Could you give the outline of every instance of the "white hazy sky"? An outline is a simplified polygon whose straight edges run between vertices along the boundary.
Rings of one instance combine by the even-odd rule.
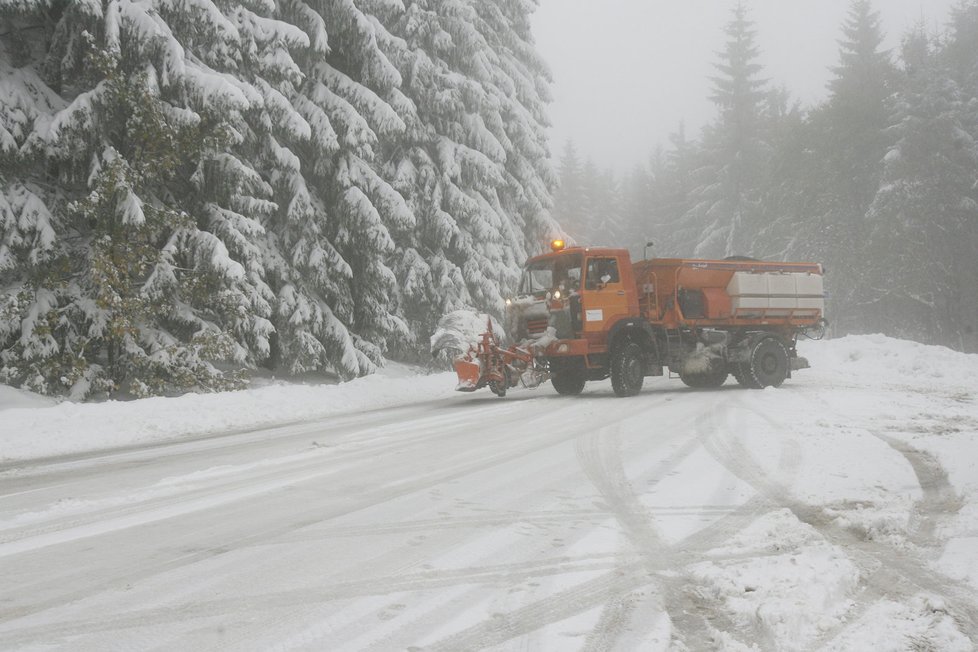
[[[548,62],[554,75],[551,140],[551,150],[557,158],[567,138],[573,139],[582,155],[592,157],[601,168],[609,167],[621,173],[646,160],[657,143],[668,144],[668,136],[684,121],[690,137],[698,136],[700,128],[714,118],[714,109],[708,98],[715,64],[726,39],[723,32],[737,0],[541,0],[533,22],[538,48]],[[793,98],[808,106],[824,98],[831,67],[838,63],[838,43],[850,0],[745,0],[756,29],[765,78],[787,87]],[[931,33],[944,29],[949,9],[957,0],[875,0],[882,17],[888,47],[897,49],[902,32],[922,19]]]

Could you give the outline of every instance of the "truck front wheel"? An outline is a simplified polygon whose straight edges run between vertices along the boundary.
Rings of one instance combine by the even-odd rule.
[[[611,364],[611,376],[613,391],[620,397],[634,396],[641,390],[644,380],[645,371],[641,347],[633,342],[625,342],[616,347],[612,355]]]
[[[789,357],[786,348],[782,342],[773,337],[765,337],[757,342],[752,348],[750,359],[744,370],[750,387],[757,388],[762,388],[770,386],[779,387],[787,377],[789,370]]]
[[[578,371],[563,371],[551,374],[551,382],[555,390],[562,395],[576,395],[582,393],[586,380],[584,374]]]

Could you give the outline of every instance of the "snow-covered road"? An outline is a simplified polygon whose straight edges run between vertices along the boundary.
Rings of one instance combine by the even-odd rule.
[[[628,650],[687,649],[972,650],[978,641],[978,406],[974,387],[978,358],[883,338],[848,338],[803,350],[815,364],[778,389],[693,391],[674,380],[650,379],[639,397],[616,399],[607,382],[589,384],[582,397],[559,397],[549,387],[496,396],[452,394],[449,375],[349,384],[331,408],[287,417],[287,399],[275,394],[278,426],[226,431],[213,424],[241,425],[217,408],[196,419],[211,426],[133,437],[99,432],[95,424],[126,432],[110,415],[129,411],[132,432],[144,433],[155,404],[15,408],[0,415],[0,571],[0,649],[29,649],[433,649]],[[62,429],[73,421],[83,441],[46,449],[25,440]],[[245,413],[262,401],[260,392],[222,399],[230,410]],[[408,382],[407,403],[389,398]]]

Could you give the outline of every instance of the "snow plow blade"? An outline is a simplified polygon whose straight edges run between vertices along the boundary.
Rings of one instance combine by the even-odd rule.
[[[454,367],[458,376],[458,384],[456,387],[456,391],[472,392],[480,387],[481,373],[481,365],[475,361],[470,361],[463,358],[459,358],[454,361]]]

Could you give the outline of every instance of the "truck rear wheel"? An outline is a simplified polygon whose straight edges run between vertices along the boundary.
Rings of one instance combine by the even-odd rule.
[[[786,348],[782,342],[773,337],[765,337],[757,342],[752,348],[749,362],[746,371],[752,388],[779,387],[787,377],[789,372],[789,357]]]
[[[611,376],[613,391],[620,397],[634,396],[641,390],[644,380],[645,371],[641,347],[633,342],[626,342],[615,347],[611,361]]]
[[[574,371],[564,371],[555,373],[551,375],[551,382],[555,390],[562,395],[576,395],[581,393],[585,385],[586,379],[583,373]]]
[[[749,363],[730,363],[730,372],[738,383],[745,388],[760,388],[755,386],[755,381],[749,371]]]

